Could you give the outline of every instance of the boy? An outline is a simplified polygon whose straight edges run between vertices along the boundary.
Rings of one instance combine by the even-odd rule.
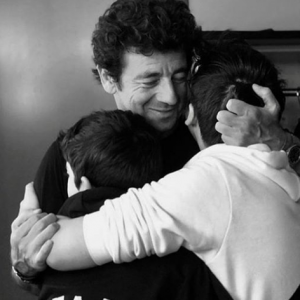
[[[129,187],[142,187],[145,183],[160,179],[162,175],[162,162],[159,139],[156,130],[145,121],[144,118],[129,111],[114,110],[112,111],[97,111],[81,119],[73,126],[65,132],[61,132],[59,136],[60,144],[63,155],[66,161],[66,168],[68,176],[68,196],[70,197],[77,193],[93,188],[97,188],[99,192],[93,193],[94,197],[90,198],[69,198],[63,205],[58,214],[60,214],[72,217],[80,216],[98,210],[102,204],[101,199],[113,198],[126,192]]]

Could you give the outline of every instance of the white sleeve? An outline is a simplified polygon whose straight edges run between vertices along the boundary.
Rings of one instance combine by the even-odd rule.
[[[141,258],[156,253],[159,257],[176,251],[182,246],[196,252],[204,252],[220,241],[215,241],[220,237],[219,228],[223,226],[220,216],[226,214],[220,214],[220,209],[224,202],[218,195],[224,197],[225,189],[224,182],[218,172],[211,172],[211,166],[203,163],[193,167],[186,167],[165,177],[159,181],[147,184],[141,189],[131,189],[125,194],[113,200],[107,200],[99,211],[85,216],[83,226],[85,241],[90,254],[96,264],[101,265],[110,259],[117,263],[131,261],[137,258]],[[215,225],[215,218],[219,218],[217,223],[221,226]]]

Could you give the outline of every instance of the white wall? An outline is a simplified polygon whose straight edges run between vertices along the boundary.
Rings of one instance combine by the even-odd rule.
[[[275,30],[300,30],[300,0],[216,0],[189,0],[189,5],[196,17],[198,24],[202,26],[204,30],[224,30],[228,29],[237,30],[260,30],[269,28],[273,28]]]

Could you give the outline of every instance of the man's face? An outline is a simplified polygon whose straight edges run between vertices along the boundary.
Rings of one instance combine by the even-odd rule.
[[[130,52],[126,52],[124,56],[124,66],[120,81],[120,88],[117,89],[114,95],[118,109],[126,110],[130,110],[142,116],[155,128],[163,133],[171,130],[174,126],[179,116],[181,106],[186,96],[187,61],[183,52],[172,52],[166,53],[154,52],[151,56],[147,56]]]

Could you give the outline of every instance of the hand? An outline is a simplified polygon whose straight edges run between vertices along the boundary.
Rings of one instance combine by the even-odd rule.
[[[235,99],[230,99],[227,104],[228,111],[220,111],[217,116],[216,130],[222,134],[222,140],[228,145],[247,146],[258,143],[265,143],[273,150],[280,150],[284,145],[286,138],[286,132],[281,127],[279,123],[279,116],[280,108],[278,103],[270,89],[253,84],[253,89],[257,95],[261,97],[265,103],[265,107],[258,107],[250,105],[242,101]]]
[[[59,225],[56,223],[57,219],[55,215],[51,214],[41,213],[41,211],[38,207],[38,202],[32,183],[26,186],[24,198],[20,205],[20,209],[19,214],[12,224],[11,243],[11,256],[12,264],[25,276],[31,277],[42,271],[47,267],[46,260],[53,246],[53,242],[50,240],[59,228]]]

